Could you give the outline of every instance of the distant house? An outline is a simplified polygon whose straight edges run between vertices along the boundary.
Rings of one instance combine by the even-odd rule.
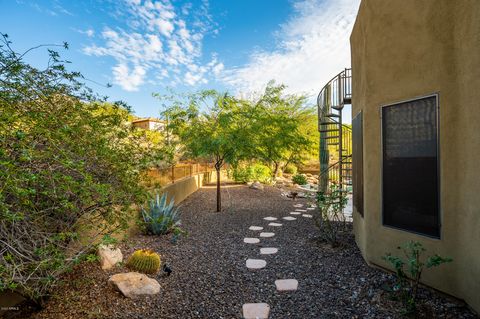
[[[132,121],[132,125],[135,127],[140,128],[146,130],[159,131],[163,131],[166,125],[165,121],[160,120],[155,118],[150,117],[148,118],[139,119]]]

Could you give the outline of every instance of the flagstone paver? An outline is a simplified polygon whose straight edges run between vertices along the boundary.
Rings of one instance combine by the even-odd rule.
[[[287,216],[282,218],[285,220],[292,221],[297,219],[295,217]]]
[[[275,217],[266,217],[262,219],[269,221],[274,221],[278,219]]]
[[[291,215],[300,215],[303,213],[299,212],[290,212]]]
[[[297,207],[303,207],[303,204],[295,204],[292,206]]]
[[[272,222],[267,225],[269,226],[278,227],[283,226],[281,225],[283,224],[279,223]]]
[[[309,207],[305,209],[309,210],[315,210],[315,208],[313,207]]]
[[[264,238],[272,237],[276,234],[272,232],[262,232],[261,234],[260,232],[260,237],[266,237]]]
[[[244,243],[251,244],[256,244],[260,242],[260,239],[256,238],[250,238],[246,237],[245,239],[244,237]]]
[[[302,216],[307,218],[311,218],[314,217],[310,214],[304,214]]]
[[[307,210],[305,209],[296,209],[296,211],[301,212],[307,212]]]
[[[298,281],[295,279],[283,279],[279,280],[276,280],[275,283],[277,291],[294,291],[298,289]]]
[[[278,252],[278,248],[270,247],[265,247],[260,249],[260,254],[266,255],[271,254],[276,254]]]
[[[250,226],[249,229],[250,230],[256,231],[263,230],[263,227],[257,226]]]
[[[266,262],[265,260],[259,259],[247,259],[246,262],[246,267],[250,269],[260,269],[265,267],[267,263]]]
[[[248,303],[243,305],[243,317],[246,319],[268,319],[270,310],[270,306],[268,304],[264,303]]]

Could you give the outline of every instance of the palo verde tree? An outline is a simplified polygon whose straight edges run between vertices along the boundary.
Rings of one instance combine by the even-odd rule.
[[[306,107],[306,98],[303,96],[285,94],[285,85],[277,85],[272,81],[268,83],[264,92],[257,101],[251,103],[253,118],[251,127],[252,133],[252,140],[255,146],[255,155],[258,159],[267,163],[273,167],[273,177],[277,176],[281,164],[295,163],[299,163],[309,154],[314,153],[315,137],[308,131],[311,127],[307,124],[312,121],[313,115],[313,109]]]
[[[36,68],[23,61],[26,53],[18,53],[13,50],[7,35],[1,35],[0,41],[0,290],[14,290],[38,302],[55,286],[60,275],[82,259],[93,247],[95,234],[103,235],[125,226],[132,215],[132,204],[143,201],[145,193],[139,183],[142,170],[150,164],[149,152],[144,152],[144,138],[136,135],[129,124],[130,112],[121,103],[111,104],[99,99],[84,86],[81,74],[67,70],[58,53],[50,49],[48,66],[43,69]],[[86,242],[80,241],[79,226],[92,232]]]
[[[169,115],[169,123],[166,127],[179,139],[179,143],[183,145],[185,154],[190,158],[205,159],[213,162],[216,171],[217,183],[217,212],[221,212],[221,169],[227,163],[235,163],[246,156],[250,147],[249,134],[250,130],[246,128],[250,122],[246,118],[244,102],[226,94],[222,94],[214,90],[207,90],[187,95],[179,95],[163,113]],[[161,100],[162,96],[157,95]]]

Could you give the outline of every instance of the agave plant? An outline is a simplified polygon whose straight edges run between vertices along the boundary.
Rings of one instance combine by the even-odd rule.
[[[177,208],[174,207],[174,202],[173,198],[167,205],[167,198],[165,193],[161,197],[157,192],[155,199],[150,200],[149,204],[148,211],[144,208],[142,208],[142,214],[143,218],[146,228],[147,232],[151,234],[158,235],[166,234],[173,230],[180,225],[180,217]]]

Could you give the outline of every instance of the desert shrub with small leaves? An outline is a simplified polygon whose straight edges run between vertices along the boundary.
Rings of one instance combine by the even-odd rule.
[[[93,242],[79,243],[78,224],[80,220],[84,228],[95,230],[98,234],[109,233],[126,226],[132,213],[132,204],[145,200],[145,193],[139,183],[142,177],[141,172],[153,162],[154,156],[143,148],[144,137],[129,126],[130,113],[123,103],[107,103],[83,85],[84,78],[77,72],[69,72],[57,52],[48,49],[50,57],[47,68],[38,69],[24,62],[25,53],[16,53],[7,35],[0,35],[0,250],[0,291],[11,289],[39,302],[56,283],[59,276],[92,250]]]
[[[296,174],[298,175],[294,175],[292,178],[293,183],[300,185],[304,185],[308,183],[306,176],[302,174]]]
[[[426,250],[420,242],[410,241],[396,249],[403,251],[404,257],[395,256],[389,253],[382,257],[386,261],[390,263],[395,270],[396,274],[396,282],[391,291],[399,296],[404,305],[404,314],[407,314],[415,312],[417,304],[417,295],[422,273],[426,269],[439,266],[445,263],[451,262],[452,258],[446,257],[442,257],[436,254],[423,260],[421,256]]]

